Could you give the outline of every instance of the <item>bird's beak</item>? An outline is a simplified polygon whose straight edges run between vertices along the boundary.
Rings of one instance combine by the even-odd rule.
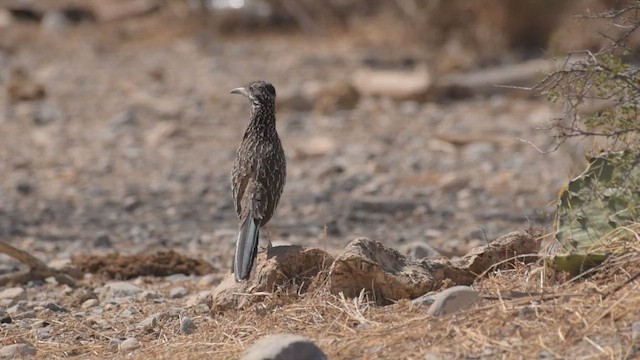
[[[248,96],[248,94],[247,89],[243,87],[241,87],[233,89],[229,92],[232,94],[238,94],[246,96]]]

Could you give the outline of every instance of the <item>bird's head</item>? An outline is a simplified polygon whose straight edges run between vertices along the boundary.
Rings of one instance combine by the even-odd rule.
[[[273,85],[264,81],[255,81],[243,87],[236,88],[230,91],[231,94],[238,94],[243,95],[249,99],[254,106],[264,106],[273,107],[275,103],[276,92]]]

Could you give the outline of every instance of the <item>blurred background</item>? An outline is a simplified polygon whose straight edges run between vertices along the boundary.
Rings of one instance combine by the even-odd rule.
[[[577,141],[545,155],[534,147],[553,148],[552,133],[539,130],[561,111],[527,88],[561,65],[570,51],[599,49],[612,29],[593,15],[625,4],[614,0],[484,0],[392,0],[188,0],[0,1],[0,236],[48,261],[62,261],[80,253],[120,252],[130,254],[169,248],[205,258],[225,272],[230,265],[238,225],[229,189],[232,161],[248,119],[249,104],[228,91],[258,78],[274,83],[278,94],[278,128],[288,158],[288,181],[278,210],[269,226],[270,241],[325,248],[335,253],[357,236],[365,236],[409,252],[428,245],[441,254],[456,256],[506,233],[536,225],[550,229],[558,190],[584,165],[583,155],[592,144]],[[0,273],[12,271],[18,263],[2,256]]]

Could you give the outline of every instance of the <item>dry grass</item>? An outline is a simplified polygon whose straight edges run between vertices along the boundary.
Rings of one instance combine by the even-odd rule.
[[[368,300],[364,293],[354,299],[329,294],[327,285],[318,279],[306,293],[298,295],[289,291],[269,295],[264,302],[256,304],[244,311],[233,311],[212,317],[202,307],[191,307],[187,313],[199,326],[193,335],[180,335],[179,318],[186,315],[172,312],[170,304],[136,303],[112,309],[106,304],[103,317],[110,325],[109,331],[95,331],[92,320],[66,315],[45,320],[56,329],[50,340],[37,341],[34,330],[25,329],[3,334],[2,344],[27,341],[36,346],[41,358],[63,358],[74,355],[92,358],[119,358],[125,354],[108,348],[109,339],[135,336],[143,343],[142,348],[130,354],[131,358],[182,359],[236,359],[249,346],[264,335],[278,333],[297,333],[311,338],[333,359],[423,359],[426,354],[437,354],[444,358],[538,358],[543,354],[563,358],[634,358],[640,354],[640,343],[632,338],[631,325],[640,320],[640,242],[637,237],[638,226],[634,226],[618,241],[611,242],[609,250],[617,254],[586,276],[573,278],[549,270],[541,264],[516,264],[512,268],[490,272],[473,285],[487,298],[475,308],[442,318],[432,318],[426,315],[426,309],[413,306],[409,301],[401,301],[390,306],[378,307]],[[163,313],[158,318],[159,326],[154,329],[141,329],[136,325],[150,313]],[[128,316],[122,316],[123,311],[133,312]],[[153,277],[146,280],[153,286]]]

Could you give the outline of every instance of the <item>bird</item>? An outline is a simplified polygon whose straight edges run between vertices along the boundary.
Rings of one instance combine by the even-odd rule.
[[[236,244],[232,269],[237,283],[249,278],[254,261],[257,255],[259,234],[260,228],[266,225],[272,217],[276,209],[286,181],[286,160],[284,151],[276,129],[276,112],[275,106],[276,92],[273,85],[264,81],[254,81],[245,86],[233,89],[230,93],[242,95],[248,99],[251,103],[249,122],[237,151],[231,176],[233,198],[235,208],[240,224],[239,234]]]

